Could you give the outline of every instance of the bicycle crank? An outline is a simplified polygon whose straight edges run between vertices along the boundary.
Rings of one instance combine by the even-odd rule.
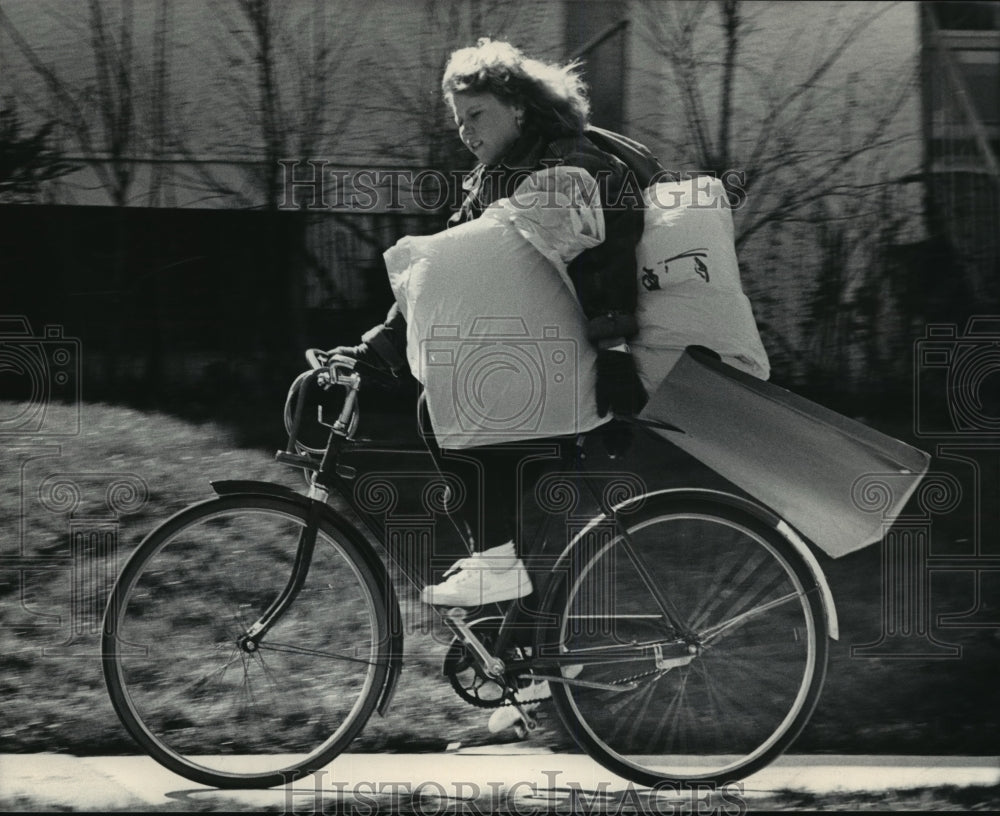
[[[453,688],[460,698],[471,705],[482,708],[494,708],[504,705],[505,686],[503,682],[489,677],[483,670],[473,650],[468,647],[464,638],[456,634],[446,654],[442,668],[442,672],[450,681]],[[484,647],[491,650],[503,618],[498,616],[481,618],[469,623],[468,627]]]
[[[467,611],[457,606],[446,613],[445,622],[455,633],[465,646],[471,650],[479,667],[486,676],[495,681],[501,681],[505,672],[505,663],[488,650],[472,630],[471,626],[466,621]]]

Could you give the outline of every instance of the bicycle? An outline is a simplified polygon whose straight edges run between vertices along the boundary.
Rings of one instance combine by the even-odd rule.
[[[236,480],[212,483],[216,496],[181,511],[148,534],[125,564],[106,605],[102,643],[104,675],[114,708],[130,735],[158,762],[190,780],[220,788],[277,786],[319,770],[349,747],[374,712],[387,713],[402,668],[403,630],[399,600],[387,568],[388,546],[381,556],[360,525],[329,502],[336,493],[362,518],[385,496],[361,482],[377,441],[359,437],[359,392],[373,384],[375,375],[358,372],[352,359],[310,349],[310,366],[291,387],[284,411],[289,444],[275,458],[306,474],[306,494],[277,484]],[[802,538],[771,510],[746,498],[714,489],[682,488],[608,497],[595,493],[602,506],[547,562],[531,603],[509,602],[475,619],[462,609],[434,609],[453,635],[443,670],[462,700],[484,708],[513,704],[529,729],[537,722],[518,694],[532,682],[547,681],[558,716],[579,747],[607,769],[639,784],[726,784],[759,770],[785,751],[809,720],[824,682],[829,639],[838,637],[836,615],[823,571]],[[310,447],[300,439],[309,395],[344,395],[336,421],[325,423],[326,447]],[[447,503],[451,488],[438,481],[425,487],[431,503]]]

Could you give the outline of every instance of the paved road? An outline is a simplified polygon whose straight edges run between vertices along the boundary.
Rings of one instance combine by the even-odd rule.
[[[697,805],[709,795],[707,791],[646,791],[608,773],[585,756],[556,755],[518,746],[493,746],[434,754],[344,754],[323,771],[290,787],[260,791],[219,791],[191,783],[144,757],[74,757],[56,754],[0,755],[0,793],[7,807],[105,811],[136,809],[264,809],[303,813],[340,808],[365,813],[394,812],[402,808],[424,813],[508,811],[522,813],[544,810],[563,812],[621,812],[626,805],[645,807],[654,812],[706,812]],[[952,757],[786,756],[739,784],[715,793],[716,812],[739,813],[782,790],[815,795],[947,786],[1000,785],[1000,758]]]

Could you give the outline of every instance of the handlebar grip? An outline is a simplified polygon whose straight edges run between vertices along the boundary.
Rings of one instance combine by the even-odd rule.
[[[358,392],[362,383],[361,373],[356,368],[358,362],[354,357],[314,348],[306,349],[305,355],[310,367],[316,374],[322,387],[326,389],[337,384],[346,390],[344,402],[337,419],[328,427],[347,438],[351,438],[357,427],[359,419]]]
[[[333,430],[346,436],[351,436],[356,425],[357,417],[357,403],[358,391],[356,387],[349,387],[344,404],[338,418],[333,425]]]
[[[307,361],[312,369],[331,367],[335,364],[339,364],[343,367],[349,370],[353,370],[358,361],[354,358],[343,354],[336,354],[331,351],[324,350],[316,348],[308,348],[305,353]]]

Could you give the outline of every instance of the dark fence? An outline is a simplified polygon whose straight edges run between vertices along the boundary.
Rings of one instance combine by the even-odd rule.
[[[0,399],[22,397],[36,389],[39,377],[68,398],[118,402],[200,416],[236,416],[260,409],[271,423],[291,378],[303,367],[302,349],[356,342],[362,332],[381,319],[392,300],[381,254],[405,234],[427,234],[443,228],[443,217],[429,214],[217,210],[0,205],[0,315],[19,318],[0,325],[0,366]],[[933,252],[922,243],[889,254],[880,286],[897,292],[892,297],[871,293],[878,308],[861,316],[850,339],[866,342],[862,377],[850,380],[835,367],[836,355],[818,354],[823,366],[796,380],[778,365],[771,373],[775,381],[843,413],[912,415],[915,391],[913,353],[927,323],[951,323],[960,334],[971,314],[997,314],[994,302],[971,297],[962,274],[941,274],[956,267],[949,247]],[[41,360],[63,346],[71,356],[68,380],[60,392],[50,368],[30,376],[17,360],[17,347],[34,340]],[[920,402],[947,403],[947,391],[939,388]],[[890,322],[883,312],[899,300],[898,314]]]
[[[442,228],[441,219],[431,215],[278,212],[7,205],[0,208],[0,315],[25,319],[4,323],[5,344],[64,342],[76,358],[70,365],[84,399],[118,401],[164,408],[225,403],[273,397],[303,365],[302,348],[356,342],[360,332],[381,318],[392,299],[380,254],[404,234],[425,234]],[[1,397],[16,397],[31,385],[15,365],[0,376]]]

